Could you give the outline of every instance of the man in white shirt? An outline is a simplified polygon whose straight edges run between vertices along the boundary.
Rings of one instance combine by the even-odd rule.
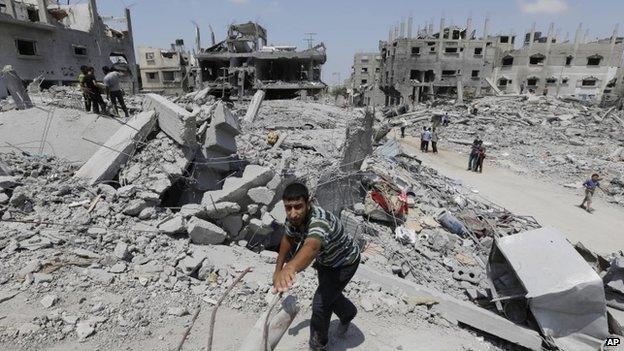
[[[107,88],[107,92],[109,99],[112,103],[116,113],[118,116],[117,102],[121,107],[127,119],[129,115],[123,96],[124,94],[120,86],[120,82],[123,75],[119,72],[110,69],[108,66],[103,67],[103,71],[105,75],[103,82]]]
[[[430,142],[432,138],[432,135],[429,127],[423,132],[422,139],[423,137],[423,142],[424,152],[428,152],[429,148],[429,142]]]

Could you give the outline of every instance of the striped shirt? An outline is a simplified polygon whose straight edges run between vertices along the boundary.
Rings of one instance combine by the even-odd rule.
[[[317,263],[322,266],[331,267],[335,268],[353,264],[359,259],[360,251],[358,246],[350,235],[346,234],[340,220],[331,213],[317,206],[311,205],[306,224],[305,229],[301,231],[287,221],[285,234],[290,237],[302,242],[308,237],[318,239],[321,243],[321,248],[316,258]]]

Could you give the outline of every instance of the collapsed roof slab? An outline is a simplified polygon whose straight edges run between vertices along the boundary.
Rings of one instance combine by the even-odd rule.
[[[197,130],[195,117],[189,112],[178,105],[170,101],[164,97],[156,94],[146,94],[144,105],[144,110],[153,110],[157,113],[158,119],[158,124],[159,128],[179,144],[192,149],[195,149],[197,145],[196,134]]]
[[[75,177],[88,179],[90,184],[95,184],[102,181],[113,179],[136,148],[138,143],[144,140],[154,129],[156,124],[155,113],[152,111],[146,111],[139,114],[132,118],[127,124],[122,126],[114,135],[110,137],[101,148],[75,173]]]

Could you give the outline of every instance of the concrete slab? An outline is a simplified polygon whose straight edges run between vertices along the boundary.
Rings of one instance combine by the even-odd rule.
[[[88,179],[92,185],[103,180],[109,180],[114,177],[136,147],[136,142],[144,140],[150,132],[154,129],[156,121],[154,111],[150,111],[140,113],[134,117],[105,142],[103,146],[76,172],[75,177]]]
[[[274,174],[272,169],[256,165],[250,165],[245,168],[242,178],[232,177],[226,179],[221,190],[211,191],[206,192],[202,201],[202,204],[207,205],[211,205],[213,201],[216,203],[218,202],[227,201],[237,202],[246,197],[248,191],[253,188],[265,185],[273,178]]]
[[[0,113],[0,152],[5,152],[21,150],[35,154],[41,153],[47,155],[52,155],[77,163],[84,163],[101,147],[97,143],[105,143],[122,125],[121,121],[83,111],[72,109],[44,107],[53,111],[46,137],[46,122],[49,116],[48,112],[38,108],[34,108],[26,110],[14,110]],[[84,140],[83,138],[91,140],[95,143]]]
[[[260,107],[263,100],[265,96],[265,92],[262,90],[258,90],[254,95],[249,106],[244,119],[248,123],[253,121],[258,113]]]
[[[181,107],[162,96],[155,94],[146,94],[146,98],[144,102],[144,110],[154,110],[158,116],[158,122],[159,128],[179,144],[192,148],[197,145],[196,136],[197,129],[195,116]]]

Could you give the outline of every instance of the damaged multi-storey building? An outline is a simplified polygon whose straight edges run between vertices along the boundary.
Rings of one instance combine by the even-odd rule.
[[[352,73],[348,80],[348,87],[354,105],[380,105],[384,103],[384,95],[379,88],[380,79],[380,65],[381,57],[379,53],[375,52],[361,52],[355,54],[352,69]]]
[[[484,22],[482,36],[478,36],[473,28],[472,19],[468,19],[465,27],[447,26],[443,17],[440,21],[439,32],[434,32],[432,23],[417,29],[416,34],[412,35],[414,21],[410,18],[390,30],[388,40],[378,42],[381,56],[380,88],[385,95],[385,105],[419,102],[435,96],[445,96],[462,98],[493,94],[530,92],[547,95],[573,97],[594,102],[611,101],[617,97],[617,77],[621,67],[622,51],[622,39],[617,37],[617,27],[609,38],[588,42],[581,34],[580,26],[573,42],[566,40],[559,42],[552,23],[546,37],[533,28],[525,37],[521,47],[516,48],[516,36],[512,33],[491,35],[488,18]]]
[[[138,47],[139,60],[141,84],[141,90],[145,92],[150,92],[172,94],[180,94],[189,90],[194,83],[189,53],[185,49],[183,39],[176,39],[170,50],[163,50],[159,48],[142,46]]]
[[[240,98],[251,95],[258,90],[265,90],[267,98],[278,97],[290,97],[297,94],[304,95],[314,95],[327,87],[321,80],[321,67],[326,61],[325,47],[323,43],[314,46],[310,45],[306,50],[298,51],[295,46],[267,46],[267,30],[257,23],[249,22],[242,24],[229,25],[227,38],[207,48],[198,47],[196,56],[199,66],[200,84],[203,88],[210,87],[214,94]]]
[[[41,86],[64,85],[76,83],[82,65],[93,66],[97,77],[101,79],[103,75],[101,68],[105,66],[111,66],[130,73],[130,89],[138,88],[130,11],[126,7],[124,21],[128,26],[122,30],[117,30],[105,24],[103,19],[98,13],[96,1],[90,0],[85,4],[63,5],[59,1],[43,0],[0,0],[0,62],[4,65],[11,65],[19,74],[24,81],[30,82],[36,79],[42,81]]]

